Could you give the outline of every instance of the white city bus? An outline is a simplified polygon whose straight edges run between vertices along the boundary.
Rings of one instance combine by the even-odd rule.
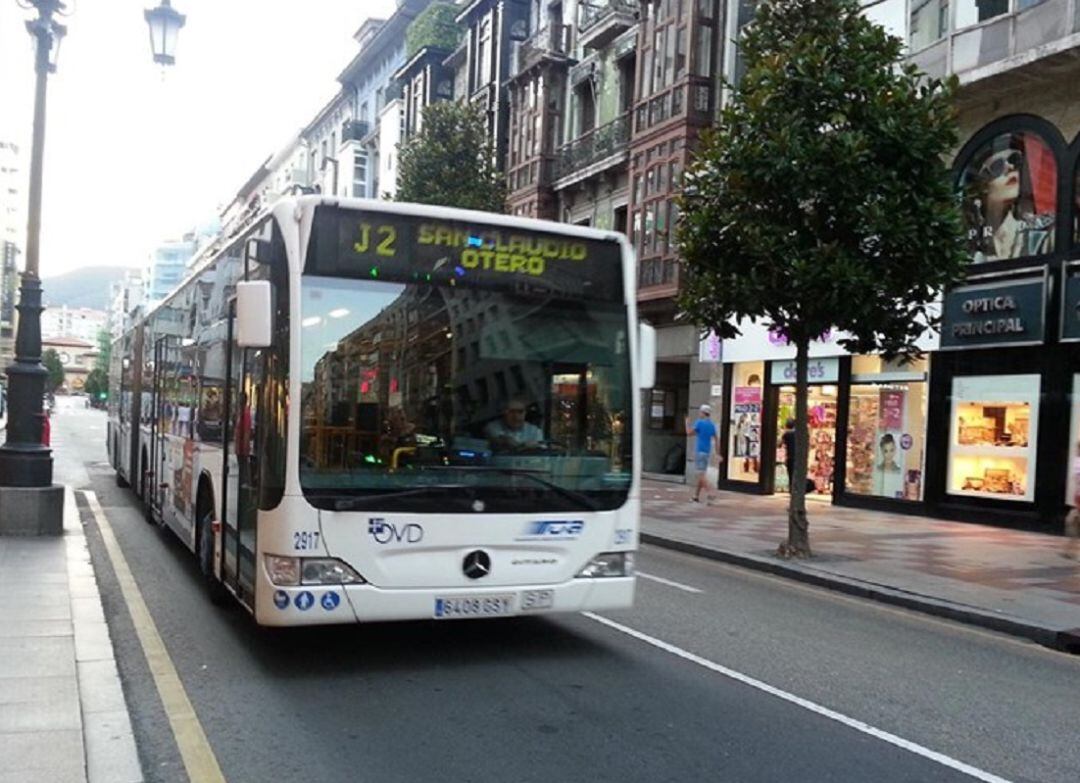
[[[376,201],[307,197],[284,200],[196,264],[184,283],[117,340],[113,349],[108,449],[120,485],[131,483],[150,521],[173,530],[197,557],[213,598],[230,593],[265,626],[431,618],[486,617],[627,607],[634,592],[633,555],[638,542],[640,418],[637,389],[651,387],[655,353],[653,329],[636,325],[633,253],[622,234],[477,212]]]

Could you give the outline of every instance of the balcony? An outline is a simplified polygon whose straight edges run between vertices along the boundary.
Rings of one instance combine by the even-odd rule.
[[[553,25],[538,30],[529,38],[518,45],[512,71],[515,75],[539,65],[547,63],[568,63],[570,59],[571,29],[569,25]]]
[[[583,0],[578,9],[578,17],[579,41],[584,49],[600,49],[637,24],[637,12],[636,3],[625,0]]]
[[[678,289],[678,262],[673,258],[661,258],[643,259],[639,261],[638,272],[638,300],[641,301],[674,296]]]
[[[369,133],[371,129],[369,123],[365,121],[355,120],[349,120],[343,124],[341,135],[342,144],[349,141],[362,141]]]
[[[909,60],[930,76],[939,78],[955,74],[959,79],[961,86],[1022,70],[1033,74],[1044,70],[1052,78],[1056,60],[1076,60],[1066,55],[1080,45],[1080,7],[1067,0],[1011,0],[1001,3],[1002,13],[982,19],[978,0],[966,0],[946,18],[937,16],[937,6],[928,3],[913,10]],[[997,8],[988,4],[985,8]]]
[[[710,80],[700,77],[691,77],[687,80],[652,95],[636,104],[634,134],[641,134],[677,118],[692,121],[696,124],[708,124],[712,118],[712,84]]]
[[[609,160],[626,152],[630,140],[631,116],[629,112],[612,121],[589,131],[558,149],[555,171],[556,181],[573,177],[574,181],[584,179],[607,167],[596,168],[596,164]],[[565,183],[557,182],[557,186],[565,186],[573,183],[569,181]]]

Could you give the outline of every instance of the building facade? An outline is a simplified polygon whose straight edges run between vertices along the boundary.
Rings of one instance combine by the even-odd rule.
[[[145,296],[145,283],[141,270],[129,269],[123,279],[110,285],[107,327],[113,339],[119,338],[129,326],[132,312],[144,304]]]
[[[43,339],[67,337],[87,342],[96,345],[99,333],[108,328],[109,315],[106,311],[89,308],[73,308],[63,305],[59,307],[46,307],[41,316],[41,330]]]
[[[146,273],[146,296],[149,301],[156,302],[163,300],[170,292],[176,288],[186,275],[189,263],[197,250],[197,242],[194,234],[189,234],[178,240],[160,243],[152,253]]]
[[[26,226],[23,169],[19,147],[11,142],[0,140],[0,387],[7,387],[6,368],[14,361],[14,348],[17,292],[19,285],[19,259],[23,252]]]
[[[64,379],[59,391],[63,393],[82,392],[89,372],[94,368],[98,355],[96,340],[92,342],[68,337],[42,338],[42,351],[54,350],[58,355],[64,371]]]

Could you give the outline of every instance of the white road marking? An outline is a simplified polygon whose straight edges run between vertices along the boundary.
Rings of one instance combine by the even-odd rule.
[[[1007,779],[992,774],[828,708],[721,665],[652,636],[591,612],[583,612],[584,616],[610,628],[644,642],[652,646],[726,677],[788,702],[865,734],[987,783],[1011,783]]]
[[[661,577],[646,573],[639,570],[635,572],[638,577],[666,585],[686,592],[698,594],[705,592],[698,588]]]

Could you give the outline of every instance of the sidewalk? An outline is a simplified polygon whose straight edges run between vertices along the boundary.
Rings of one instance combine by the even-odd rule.
[[[99,592],[75,500],[69,485],[65,498],[64,536],[52,537],[0,537],[0,783],[55,783],[138,783],[143,777]]]
[[[787,533],[787,495],[770,497],[713,491],[710,504],[690,502],[691,487],[645,479],[642,491],[642,541],[781,575],[817,585],[1029,638],[1048,646],[1080,652],[1080,562],[1061,557],[1067,540],[1058,536],[919,517],[845,508],[809,500],[810,536],[814,557],[807,561],[784,561],[773,554]]]

